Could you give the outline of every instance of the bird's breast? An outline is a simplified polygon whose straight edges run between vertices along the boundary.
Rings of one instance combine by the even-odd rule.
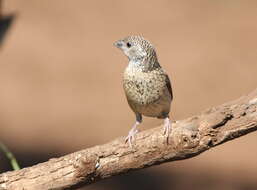
[[[123,80],[123,85],[128,101],[138,105],[147,105],[152,103],[158,100],[165,92],[166,87],[165,78],[162,71],[158,70],[151,71],[147,72],[143,72],[139,70],[134,70],[129,68],[125,70]]]

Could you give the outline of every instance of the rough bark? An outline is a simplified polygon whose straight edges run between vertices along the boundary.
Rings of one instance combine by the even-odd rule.
[[[228,141],[257,130],[257,89],[252,93],[233,101],[207,110],[196,116],[173,123],[173,130],[170,136],[168,144],[162,134],[162,126],[141,132],[136,137],[136,142],[132,148],[124,143],[124,137],[112,141],[106,144],[93,147],[58,158],[51,159],[48,161],[31,167],[22,169],[18,171],[7,172],[0,175],[0,189],[16,190],[17,189],[29,190],[52,189],[74,189],[80,186],[96,182],[96,181],[133,170],[140,169],[162,163],[185,159],[195,156],[213,147]]]

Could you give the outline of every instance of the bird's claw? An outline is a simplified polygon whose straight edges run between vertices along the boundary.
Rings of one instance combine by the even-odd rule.
[[[138,129],[135,128],[137,127],[133,127],[129,132],[129,133],[125,140],[126,144],[128,141],[129,146],[132,147],[132,142],[135,140],[135,136],[137,132],[138,134]]]
[[[171,132],[171,128],[172,130],[171,125],[169,118],[166,118],[164,122],[163,131],[163,135],[167,138],[167,142],[168,142],[169,136]]]

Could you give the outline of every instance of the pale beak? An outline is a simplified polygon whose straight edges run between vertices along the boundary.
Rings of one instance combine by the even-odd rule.
[[[116,41],[114,44],[114,46],[118,47],[116,48],[121,48],[123,46],[123,42],[119,40],[120,41]]]

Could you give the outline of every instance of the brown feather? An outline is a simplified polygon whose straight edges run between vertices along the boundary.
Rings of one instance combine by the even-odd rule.
[[[168,75],[166,73],[166,85],[171,96],[171,100],[173,100],[173,95],[171,83]]]

